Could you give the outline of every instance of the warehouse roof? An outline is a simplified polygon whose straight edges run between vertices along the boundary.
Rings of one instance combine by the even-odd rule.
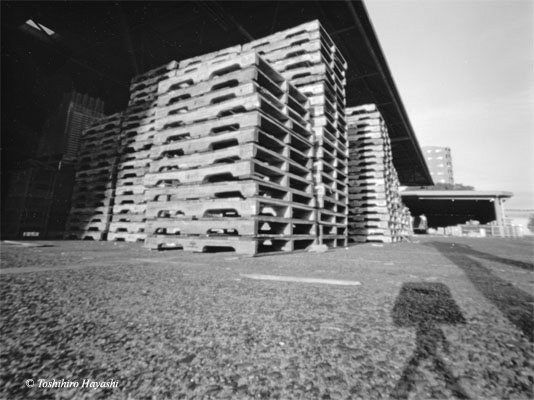
[[[438,191],[432,190],[406,190],[400,193],[403,198],[408,197],[417,197],[423,199],[434,199],[457,200],[489,200],[499,198],[507,199],[513,196],[513,192],[503,191],[486,191],[464,190],[442,190]]]
[[[154,2],[12,2],[3,5],[2,37],[19,49],[22,44],[34,48],[30,62],[40,64],[38,72],[53,75],[58,72],[68,75],[76,89],[104,99],[110,112],[124,108],[127,101],[129,80],[136,75],[174,59],[179,60],[250,41],[318,18],[349,63],[347,78],[347,106],[371,103],[377,104],[387,123],[396,167],[402,185],[429,185],[432,181],[418,142],[363,3],[348,1],[274,1],[246,2],[220,1]],[[16,29],[32,37],[31,42],[9,35]],[[46,52],[35,47],[37,40]],[[14,88],[23,92],[24,88]]]

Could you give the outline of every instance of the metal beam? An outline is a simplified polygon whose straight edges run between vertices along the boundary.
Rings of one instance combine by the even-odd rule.
[[[406,136],[405,137],[391,138],[390,137],[390,142],[393,143],[401,142],[405,141],[409,141],[410,139],[410,137]]]
[[[202,1],[197,3],[203,5],[211,11],[219,14],[227,18],[230,23],[248,40],[251,41],[256,40],[236,19],[223,7],[216,1]],[[215,10],[210,9],[214,8]]]
[[[353,25],[351,25],[351,26],[334,31],[330,32],[329,33],[330,36],[334,36],[348,32],[352,31],[353,30],[358,29]]]
[[[138,75],[140,70],[138,61],[136,56],[136,52],[134,48],[131,34],[131,30],[124,11],[120,3],[115,3],[116,9],[119,15],[121,30],[128,54],[134,75]]]
[[[372,72],[374,73],[369,73],[353,77],[347,79],[347,83],[349,83],[354,82],[359,80],[364,79],[371,77],[377,76],[381,76],[382,75],[378,72]]]
[[[280,0],[278,0],[276,4],[275,10],[274,13],[273,20],[271,24],[270,33],[271,34],[273,33],[276,26],[277,18],[278,20],[278,15],[280,4]]]

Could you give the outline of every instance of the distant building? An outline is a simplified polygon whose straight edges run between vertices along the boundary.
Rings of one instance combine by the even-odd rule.
[[[423,152],[434,183],[454,184],[453,170],[452,163],[451,151],[449,147],[427,146],[422,148]]]
[[[76,160],[81,134],[92,122],[104,116],[104,103],[99,99],[89,97],[87,94],[81,94],[74,91],[64,94],[62,101],[55,115],[51,116],[46,122],[43,131],[37,152],[35,156],[38,160],[44,157],[54,157],[61,155],[63,162],[72,162]]]
[[[33,158],[28,160],[21,160],[16,169],[8,174],[10,184],[6,198],[2,205],[2,217],[1,234],[2,238],[57,238],[62,236],[70,206],[75,173],[74,169],[81,133],[94,121],[103,117],[104,102],[78,93],[72,92],[65,95],[57,111],[46,121],[39,146]]]

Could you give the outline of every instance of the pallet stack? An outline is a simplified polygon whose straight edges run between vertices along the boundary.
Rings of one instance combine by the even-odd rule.
[[[316,20],[251,42],[167,65],[137,77],[132,81],[129,105],[118,127],[113,179],[107,188],[112,208],[106,215],[106,226],[92,226],[93,238],[123,241],[145,241],[150,248],[178,247],[198,251],[231,247],[238,252],[252,254],[303,249],[316,242],[337,248],[347,245],[349,157],[348,131],[345,113],[345,76],[347,64],[332,40]]]
[[[270,63],[285,78],[309,98],[311,122],[314,148],[313,162],[315,191],[318,205],[319,238],[320,244],[326,244],[330,247],[338,247],[347,245],[348,179],[348,143],[345,110],[346,103],[345,90],[347,64],[332,40],[317,20],[265,37],[243,45],[243,51],[255,50]]]
[[[353,242],[379,242],[388,243],[400,241],[410,231],[410,218],[408,209],[403,205],[399,191],[399,180],[392,161],[392,155],[390,141],[385,122],[376,106],[371,104],[346,109],[349,135],[349,240]]]
[[[239,253],[254,254],[305,249],[316,241],[315,208],[312,177],[312,134],[308,128],[309,110],[308,99],[253,51],[243,51],[240,45],[222,51],[182,61],[172,77],[159,84],[153,144],[149,172],[145,176],[147,246],[152,249],[177,248],[192,251],[215,251],[232,249]]]
[[[117,113],[110,116],[100,119],[82,134],[79,158],[73,191],[71,212],[66,227],[66,238],[76,239],[106,240],[109,229],[114,201],[121,127],[122,113]]]
[[[118,171],[115,192],[115,199],[109,232],[107,240],[114,241],[144,242],[146,238],[145,225],[146,218],[145,214],[146,210],[145,190],[143,178],[148,171],[150,163],[150,150],[152,146],[155,129],[155,114],[157,103],[157,94],[158,84],[167,79],[174,73],[178,66],[177,62],[173,61],[166,65],[147,72],[132,79],[130,87],[130,100],[122,121],[119,148]]]

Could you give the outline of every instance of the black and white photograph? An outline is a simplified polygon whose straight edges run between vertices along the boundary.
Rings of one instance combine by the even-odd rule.
[[[267,399],[290,400],[530,400],[534,399],[534,2],[527,0],[311,0],[43,1],[3,0],[1,6],[0,395],[1,400],[228,400]]]

